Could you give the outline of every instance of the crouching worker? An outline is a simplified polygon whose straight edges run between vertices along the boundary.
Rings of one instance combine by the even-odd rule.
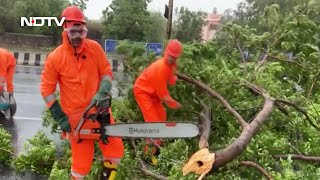
[[[134,96],[137,103],[139,107],[142,112],[143,116],[145,122],[162,122],[166,121],[166,111],[163,105],[164,102],[168,107],[173,109],[177,109],[181,107],[180,103],[179,103],[170,96],[167,86],[167,84],[174,85],[178,79],[174,72],[175,72],[177,65],[177,60],[181,55],[183,50],[182,45],[178,40],[174,39],[169,41],[164,53],[164,57],[159,59],[154,62],[141,73],[136,80],[133,87]],[[159,154],[159,148],[162,143],[161,139],[147,139],[147,144],[144,149],[145,154],[151,151],[152,155],[149,159],[149,163],[153,165],[157,165],[157,160],[155,156]]]

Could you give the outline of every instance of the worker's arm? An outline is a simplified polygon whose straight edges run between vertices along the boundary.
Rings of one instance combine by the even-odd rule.
[[[106,97],[109,93],[111,89],[113,77],[111,66],[102,47],[98,44],[93,44],[96,46],[95,49],[95,50],[97,57],[98,62],[97,62],[100,81],[99,88],[97,92],[93,98],[91,102],[91,104],[95,103],[100,102],[102,98]]]
[[[41,78],[41,93],[44,100],[48,108],[50,108],[57,99],[56,98],[55,92],[56,90],[56,86],[58,82],[58,81],[59,76],[54,60],[56,58],[51,55],[49,55],[46,60],[45,63],[42,73]]]
[[[157,69],[157,70],[154,74],[154,78],[153,76],[154,81],[153,81],[156,91],[157,96],[169,107],[173,109],[176,109],[181,107],[180,103],[173,99],[170,94],[167,87],[168,75],[169,72],[168,71],[165,67],[162,66]]]
[[[57,65],[55,61],[58,57],[50,56],[50,54],[47,58],[41,78],[41,93],[44,100],[46,104],[49,109],[54,120],[58,122],[61,128],[64,132],[71,132],[71,129],[70,124],[66,115],[63,111],[58,101],[55,96],[56,86],[58,82],[59,74],[57,70]]]
[[[3,93],[4,92],[4,88],[7,74],[7,68],[8,66],[7,61],[8,63],[7,58],[8,58],[7,53],[0,53],[0,58],[1,62],[0,67],[0,93]]]
[[[8,59],[10,63],[9,63],[10,65],[8,67],[6,79],[7,89],[8,93],[13,94],[14,89],[13,80],[14,75],[15,71],[16,64],[16,60],[13,54],[10,54],[9,59]]]

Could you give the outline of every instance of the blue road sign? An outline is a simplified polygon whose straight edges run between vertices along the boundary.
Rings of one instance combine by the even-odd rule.
[[[115,48],[117,44],[117,40],[110,39],[106,39],[105,42],[105,51],[107,52],[111,52],[115,51]]]
[[[163,44],[161,43],[146,43],[147,52],[152,52],[152,51],[157,55],[161,55],[163,50]]]

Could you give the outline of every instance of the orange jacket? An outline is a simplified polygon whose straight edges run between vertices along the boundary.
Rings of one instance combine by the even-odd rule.
[[[85,108],[89,105],[92,98],[96,93],[99,87],[100,81],[104,78],[109,78],[113,79],[112,71],[104,51],[98,43],[92,40],[84,39],[80,48],[78,48],[76,52],[69,42],[65,32],[63,32],[63,44],[58,47],[51,53],[47,57],[41,79],[41,93],[48,107],[52,105],[55,99],[54,93],[55,93],[57,83],[59,84],[60,92],[61,106],[64,112],[68,115]]]
[[[0,48],[0,90],[3,91],[5,83],[6,83],[7,87],[7,91],[10,93],[13,93],[14,89],[13,81],[14,71],[15,73],[16,60],[13,54],[5,49]]]
[[[155,96],[162,100],[166,98],[172,99],[170,95],[167,87],[167,83],[174,84],[172,82],[175,77],[174,72],[176,68],[176,64],[171,65],[167,62],[165,58],[161,58],[152,63],[150,66],[146,68],[136,80],[134,84],[134,88],[137,88],[151,95],[151,96]]]

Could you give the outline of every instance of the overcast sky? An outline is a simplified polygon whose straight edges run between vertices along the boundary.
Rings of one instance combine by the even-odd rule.
[[[230,9],[234,9],[236,8],[238,3],[243,1],[245,0],[174,0],[174,8],[183,6],[195,11],[197,10],[201,10],[205,12],[212,12],[214,7],[217,7],[218,13],[222,13],[227,9],[232,8]],[[113,0],[89,0],[86,11],[84,12],[85,14],[89,19],[96,20],[100,19],[103,10],[108,6],[109,6],[112,1]],[[168,0],[152,0],[148,7],[149,10],[159,11],[163,13],[164,11],[165,4],[166,4],[170,1]]]

